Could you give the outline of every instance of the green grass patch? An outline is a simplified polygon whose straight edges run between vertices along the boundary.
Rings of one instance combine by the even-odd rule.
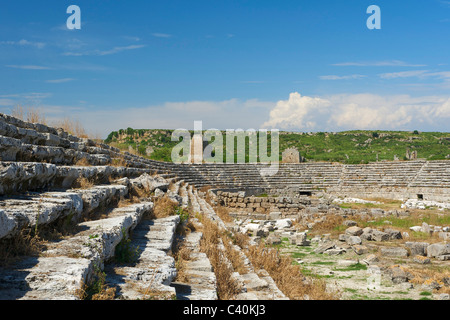
[[[293,252],[289,254],[291,255],[291,257],[295,259],[302,258],[303,258],[308,255],[305,253],[297,252]]]
[[[312,265],[333,265],[336,263],[332,261],[315,261],[310,263]]]
[[[357,263],[357,264],[342,268],[334,268],[334,270],[339,271],[354,271],[363,270],[367,270],[367,265],[359,263]]]

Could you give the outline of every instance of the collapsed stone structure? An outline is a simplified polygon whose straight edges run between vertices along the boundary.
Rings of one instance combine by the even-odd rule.
[[[299,151],[295,148],[289,148],[282,152],[282,163],[300,163],[301,161],[301,157]]]
[[[348,165],[332,163],[281,163],[275,176],[260,175],[265,164],[177,164],[152,161],[88,139],[78,138],[61,130],[40,124],[26,122],[0,113],[0,249],[9,240],[20,235],[22,230],[75,223],[81,231],[57,243],[52,243],[37,257],[27,257],[15,265],[0,268],[0,299],[78,299],[77,291],[95,275],[99,268],[107,270],[106,263],[114,256],[117,245],[133,231],[133,239],[142,248],[138,262],[133,266],[121,266],[120,277],[115,278],[113,274],[107,276],[107,281],[120,289],[122,298],[141,299],[148,288],[183,299],[217,299],[215,276],[208,258],[198,250],[201,233],[192,233],[185,243],[193,249],[197,259],[186,272],[194,279],[207,279],[190,284],[173,282],[177,273],[171,252],[176,228],[180,221],[178,216],[161,219],[143,220],[143,216],[152,212],[154,205],[153,199],[143,198],[139,202],[122,207],[117,206],[119,201],[134,194],[137,188],[174,199],[182,207],[192,206],[194,211],[208,215],[224,229],[228,228],[198,190],[202,187],[210,187],[208,193],[216,203],[240,209],[243,214],[262,220],[293,218],[301,213],[307,215],[331,208],[329,202],[316,202],[308,197],[315,194],[336,195],[350,197],[379,197],[405,200],[409,198],[442,202],[450,202],[450,161],[430,161],[420,160],[396,162],[380,162],[363,165]],[[240,299],[286,298],[266,272],[255,270],[249,263],[247,275],[236,275],[242,284]],[[108,211],[106,218],[90,219],[93,215]],[[305,243],[305,235],[300,235],[299,243]],[[79,188],[82,181],[90,182],[83,188]]]

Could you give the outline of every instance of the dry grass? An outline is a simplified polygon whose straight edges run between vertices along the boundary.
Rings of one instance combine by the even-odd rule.
[[[59,128],[61,128],[66,132],[72,135],[82,138],[89,138],[88,133],[87,135],[86,131],[78,120],[71,119],[67,117],[63,119],[57,121],[52,125]]]
[[[450,270],[448,266],[444,267],[440,266],[432,266],[424,267],[420,268],[412,266],[403,266],[395,265],[391,267],[400,267],[404,271],[412,275],[413,278],[408,281],[416,285],[429,285],[433,283],[439,286],[441,288],[433,290],[436,293],[450,293],[450,286],[446,285],[446,284],[450,278]]]
[[[44,247],[45,241],[41,239],[35,228],[24,228],[17,235],[10,239],[3,239],[0,243],[0,266],[6,266],[15,262],[19,258],[23,256],[37,256],[41,252]]]
[[[173,252],[173,256],[176,262],[177,275],[176,280],[177,281],[184,282],[188,282],[189,279],[186,274],[186,268],[187,262],[191,260],[191,256],[192,249],[189,248],[180,243]]]
[[[25,121],[32,123],[38,123],[52,126],[58,128],[62,128],[66,132],[75,136],[82,138],[89,138],[93,140],[98,142],[102,142],[103,140],[99,132],[94,135],[88,134],[80,122],[80,121],[66,117],[63,119],[52,121],[52,123],[48,124],[47,123],[46,117],[42,109],[33,107],[25,107],[21,105],[16,105],[11,111],[11,116],[19,119]]]
[[[159,198],[154,201],[154,207],[153,212],[155,217],[158,218],[162,218],[170,216],[175,214],[175,211],[179,204],[169,199],[169,198],[165,196],[160,198]]]
[[[326,233],[337,234],[341,232],[340,228],[343,228],[339,226],[343,226],[344,219],[342,216],[336,215],[329,215],[322,217],[325,218],[321,221],[316,223],[312,229],[311,234],[321,234]]]
[[[273,279],[281,291],[292,300],[303,300],[307,299],[314,300],[336,300],[336,293],[328,292],[326,286],[326,282],[322,279],[308,279],[303,275],[299,266],[297,265],[293,265],[290,257],[281,255],[279,251],[273,248],[265,247],[262,243],[258,246],[250,246],[247,251],[248,252],[248,256],[255,268],[265,269]]]
[[[46,124],[46,120],[44,115],[42,111],[39,109],[33,108],[29,108],[27,111],[27,121],[33,123],[37,123]]]
[[[144,295],[144,300],[175,300],[177,296],[174,296],[170,293],[156,289],[151,286],[150,286],[146,288],[138,288],[138,290],[137,291],[143,295]]]
[[[214,207],[214,210],[219,217],[225,222],[232,222],[233,220],[233,218],[229,215],[230,209],[226,207],[219,205]]]
[[[243,257],[241,256],[240,252],[233,247],[233,245],[225,235],[222,235],[221,238],[223,243],[226,250],[226,255],[228,259],[231,263],[233,267],[234,271],[238,272],[240,274],[246,274],[249,272],[248,268],[244,263]]]
[[[105,275],[102,271],[96,275],[96,279],[94,280],[88,285],[82,282],[80,289],[75,290],[74,294],[78,299],[83,300],[114,300],[116,295],[116,288],[108,287],[105,283]]]
[[[38,108],[30,107],[24,107],[21,105],[16,105],[11,111],[12,116],[21,120],[33,123],[37,123],[46,124],[46,119],[44,114],[42,110]]]
[[[88,189],[94,187],[94,182],[84,177],[80,177],[76,179],[73,184],[73,187],[79,189]]]
[[[111,161],[110,165],[112,166],[119,167],[128,167],[128,163],[127,162],[123,156],[116,158],[112,158]]]
[[[216,224],[203,216],[202,225],[203,223],[203,237],[200,244],[200,248],[202,252],[206,253],[213,267],[217,282],[217,295],[220,300],[231,300],[235,298],[239,292],[239,285],[232,277],[233,269],[229,264],[223,252],[218,247],[220,240],[220,233]]]
[[[91,165],[87,159],[88,158],[82,158],[78,160],[77,161],[74,165],[77,166],[91,166]]]

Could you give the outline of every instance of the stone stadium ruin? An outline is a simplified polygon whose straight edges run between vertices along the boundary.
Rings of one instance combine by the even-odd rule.
[[[280,163],[278,172],[272,176],[260,175],[263,164],[176,164],[150,160],[89,139],[78,138],[62,130],[0,114],[0,251],[6,257],[21,238],[38,230],[60,230],[69,224],[73,228],[54,241],[50,236],[36,254],[22,253],[10,263],[2,263],[0,267],[0,300],[84,299],[83,288],[101,275],[105,284],[114,291],[113,299],[170,299],[213,300],[220,299],[219,285],[211,257],[201,249],[202,228],[194,228],[185,235],[178,234],[177,229],[187,223],[179,214],[153,218],[152,214],[159,199],[168,198],[180,208],[192,210],[198,227],[203,221],[198,214],[213,222],[219,230],[249,235],[251,244],[283,245],[292,249],[309,250],[298,264],[325,257],[336,266],[333,272],[337,273],[357,265],[365,282],[369,276],[410,290],[413,298],[420,298],[419,293],[428,288],[435,299],[449,299],[450,232],[448,223],[433,225],[423,222],[408,233],[391,228],[364,227],[359,221],[401,219],[410,215],[411,210],[434,207],[442,210],[437,213],[443,219],[450,214],[450,160],[434,161],[421,160],[382,162],[355,165],[319,162]],[[238,284],[232,299],[246,300],[293,299],[310,299],[310,295],[292,296],[277,282],[276,276],[250,260],[248,248],[233,244],[229,248],[222,238],[216,246],[225,260],[230,259],[225,253],[232,249],[241,259],[246,271],[239,271],[230,261],[233,281]],[[399,264],[398,260],[420,266],[431,264],[448,270],[419,284],[412,282],[414,275]],[[323,234],[311,236],[310,232],[330,217],[340,217],[340,234]],[[181,237],[192,258],[185,262],[181,279],[173,251],[179,250],[174,243]],[[136,247],[136,260],[129,264],[113,261],[123,243]],[[374,199],[389,199],[402,202],[402,209],[378,208]],[[338,206],[352,201],[374,205],[355,209]],[[427,234],[423,241],[408,240],[414,231]],[[227,221],[220,216],[218,208],[226,208],[232,219]],[[350,296],[343,294],[335,297],[345,299]]]

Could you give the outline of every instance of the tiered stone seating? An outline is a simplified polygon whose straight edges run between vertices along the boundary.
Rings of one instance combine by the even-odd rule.
[[[449,187],[450,183],[450,170],[449,161],[428,161],[419,171],[413,180],[409,182],[408,186],[413,187]]]
[[[393,162],[380,162],[370,163],[366,165],[346,165],[343,167],[342,184],[343,186],[357,185],[360,187],[377,185],[381,187],[388,186],[406,187],[409,183],[413,181],[421,168],[425,165],[426,161],[395,161]]]
[[[195,165],[166,163],[147,159],[86,139],[75,137],[61,130],[38,124],[29,123],[0,113],[0,245],[13,242],[25,230],[39,230],[43,228],[57,228],[62,222],[76,225],[76,231],[58,241],[49,241],[39,256],[29,256],[0,269],[0,299],[78,299],[83,283],[87,283],[106,266],[108,284],[118,289],[118,295],[125,299],[145,299],[149,290],[189,299],[216,299],[215,288],[216,280],[205,255],[198,251],[193,255],[202,261],[201,268],[194,261],[189,269],[194,280],[205,275],[205,281],[171,285],[176,276],[175,262],[170,253],[176,228],[180,220],[178,216],[159,219],[142,219],[153,210],[152,198],[142,197],[138,203],[117,206],[119,201],[138,194],[136,188],[144,188],[150,194],[157,189],[183,207],[192,206],[194,212],[206,215],[222,229],[228,228],[217,215],[211,205],[202,198],[196,188],[210,186],[216,190],[245,190],[249,189],[276,190],[291,188],[299,191],[332,189],[336,192],[357,188],[365,190],[394,189],[430,190],[448,199],[450,180],[450,161],[422,161],[381,162],[364,165],[349,165],[322,163],[280,164],[277,174],[267,176],[260,174],[266,166],[259,164],[201,164]],[[254,270],[249,263],[248,274],[235,275],[243,285],[240,299],[285,299],[265,270]],[[139,257],[136,263],[129,265],[110,265],[117,244],[131,235],[132,244],[139,246]],[[186,243],[197,248],[202,234],[194,234]],[[191,295],[181,292],[187,285],[191,288]],[[81,189],[80,181],[84,179],[89,183]],[[81,160],[91,165],[77,165]],[[115,162],[126,166],[116,166]]]

